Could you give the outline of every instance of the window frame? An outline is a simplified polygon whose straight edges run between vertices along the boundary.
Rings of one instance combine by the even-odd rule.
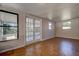
[[[10,26],[10,27],[16,27],[17,28],[17,39],[14,39],[15,40],[19,39],[19,14],[17,13],[6,11],[5,10],[0,10],[0,12],[8,13],[8,14],[12,14],[17,16],[17,26]],[[10,40],[6,40],[6,39],[5,40],[2,40],[2,41],[10,41]],[[5,27],[5,26],[1,26],[1,27]],[[9,26],[6,26],[6,27],[9,27]],[[4,36],[4,35],[3,36]],[[13,40],[13,39],[12,39]],[[1,42],[1,41],[0,42]]]

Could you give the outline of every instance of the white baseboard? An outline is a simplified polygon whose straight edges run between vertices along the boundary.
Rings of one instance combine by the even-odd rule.
[[[19,46],[7,49],[0,51],[0,53],[6,52],[12,50],[20,48],[26,46],[24,45],[20,46]]]
[[[73,37],[59,37],[59,38],[76,39],[76,40],[79,40],[79,38],[73,38]],[[58,37],[58,36],[57,36]]]

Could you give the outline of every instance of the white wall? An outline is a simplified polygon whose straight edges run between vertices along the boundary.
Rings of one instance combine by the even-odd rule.
[[[62,37],[66,38],[79,39],[79,18],[74,19],[70,20],[71,22],[71,29],[64,29],[63,31],[62,26],[62,21],[57,22],[56,25],[56,37]]]
[[[51,21],[45,19],[45,20],[42,21],[42,38],[43,40],[48,39],[55,37],[55,28],[54,27],[55,23]],[[49,30],[48,23],[51,22],[52,22],[52,28],[53,29]]]
[[[19,15],[19,39],[17,40],[13,40],[4,42],[0,42],[0,53],[3,52],[14,49],[25,46],[26,45],[25,34],[25,19],[26,15],[24,14],[27,14],[18,9],[15,9],[11,7],[4,6],[0,6],[0,9],[12,12],[18,13]],[[49,20],[47,20],[43,19],[42,26],[43,24],[42,29],[42,39],[49,39],[54,37],[54,29],[50,30],[48,28],[48,24]],[[54,26],[54,23],[53,24]]]

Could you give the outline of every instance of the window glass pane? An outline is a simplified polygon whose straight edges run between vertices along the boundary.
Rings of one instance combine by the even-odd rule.
[[[63,27],[63,29],[71,29],[71,27]]]
[[[33,39],[33,32],[28,32],[26,36],[27,38],[26,37],[27,41],[32,41]]]
[[[33,19],[30,18],[29,20],[31,24],[33,23]]]
[[[49,29],[52,29],[52,24],[53,23],[49,22]]]
[[[13,22],[5,22],[4,20],[3,25],[4,26],[17,26],[17,23]]]
[[[17,27],[3,27],[3,33],[4,37],[6,40],[17,39]]]
[[[35,20],[35,27],[40,27],[40,21],[39,20]]]
[[[28,23],[27,21],[26,26],[26,27],[30,27],[33,28],[33,23]]]
[[[66,27],[71,25],[71,22],[69,21],[67,22],[63,22],[63,26],[65,26]]]
[[[35,35],[35,39],[40,39],[40,32],[36,32]]]
[[[26,18],[26,22],[29,22],[29,18]]]
[[[0,12],[1,16],[0,14],[1,17],[1,20],[6,22],[10,22],[17,23],[17,15],[12,14],[4,12]]]
[[[7,25],[12,26],[17,26],[17,15],[4,12],[0,12],[0,22],[3,26],[5,23],[5,26],[9,26]]]

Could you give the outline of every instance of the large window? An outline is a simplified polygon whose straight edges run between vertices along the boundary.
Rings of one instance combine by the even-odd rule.
[[[63,22],[63,25],[62,29],[71,29],[71,21],[65,21],[67,22]]]
[[[18,14],[14,13],[1,10],[0,11],[0,41],[11,40],[19,38],[18,37],[17,32],[18,28],[18,24],[17,20],[18,18]]]

